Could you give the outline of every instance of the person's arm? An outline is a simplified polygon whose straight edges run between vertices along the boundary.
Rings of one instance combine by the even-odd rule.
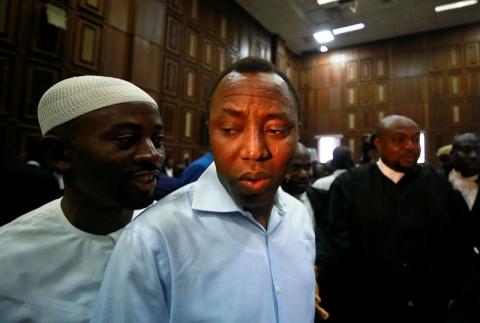
[[[316,317],[317,315],[323,320],[328,320],[329,316],[329,313],[319,304],[321,304],[321,300],[318,283],[318,278],[317,280],[315,294],[315,305]],[[317,268],[318,267],[314,266],[315,275],[317,276]]]
[[[169,322],[169,312],[167,302],[167,290],[161,272],[168,272],[168,262],[164,251],[160,249],[158,242],[148,238],[145,232],[135,232],[135,226],[126,228],[116,246],[109,261],[92,316],[91,322],[104,322],[121,323],[140,322],[144,323],[155,322]]]

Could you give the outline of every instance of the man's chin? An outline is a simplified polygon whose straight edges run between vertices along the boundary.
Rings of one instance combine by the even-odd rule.
[[[415,162],[416,163],[412,163],[399,165],[398,169],[396,169],[397,171],[406,173],[410,172],[414,170],[417,163]]]
[[[142,209],[152,204],[154,201],[153,193],[142,192],[145,194],[139,195],[141,194],[137,194],[134,198],[131,194],[129,198],[126,198],[120,201],[120,205],[125,208],[128,209],[135,210]]]

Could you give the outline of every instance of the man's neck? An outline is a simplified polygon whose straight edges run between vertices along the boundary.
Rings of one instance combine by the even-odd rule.
[[[107,235],[120,229],[130,222],[134,211],[115,207],[109,207],[81,198],[73,197],[68,190],[65,190],[65,194],[61,202],[61,207],[63,212],[70,223],[78,229],[88,233],[99,235]]]
[[[268,207],[263,207],[265,206],[259,207],[249,208],[245,208],[245,210],[249,211],[252,215],[254,219],[266,229],[267,229],[269,219],[271,211],[273,207],[273,203]]]
[[[393,169],[384,163],[381,159],[381,158],[377,161],[377,165],[380,170],[383,174],[385,176],[390,179],[390,180],[396,184],[398,183],[405,174],[404,172],[400,172],[396,170]]]

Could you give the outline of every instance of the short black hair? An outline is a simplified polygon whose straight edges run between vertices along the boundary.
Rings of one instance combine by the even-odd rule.
[[[287,76],[281,71],[273,64],[266,60],[255,57],[248,56],[237,61],[228,67],[219,77],[214,84],[210,93],[210,95],[207,101],[207,105],[208,111],[210,108],[210,101],[223,78],[227,75],[232,72],[247,73],[271,73],[276,74],[282,78],[287,84],[288,88],[292,95],[294,99],[295,107],[297,114],[299,114],[299,107],[300,109],[299,98],[297,92],[295,88]]]

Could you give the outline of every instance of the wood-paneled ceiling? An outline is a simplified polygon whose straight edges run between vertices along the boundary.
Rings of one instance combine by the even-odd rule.
[[[366,26],[363,30],[336,36],[335,40],[327,44],[330,49],[337,48],[422,32],[429,31],[471,23],[480,22],[480,4],[443,12],[435,13],[435,6],[456,1],[457,0],[339,0],[335,2],[319,6],[316,0],[236,0],[242,7],[254,17],[268,30],[284,39],[288,48],[296,54],[318,50],[319,44],[313,39],[313,33],[323,29],[332,29],[363,22]]]

